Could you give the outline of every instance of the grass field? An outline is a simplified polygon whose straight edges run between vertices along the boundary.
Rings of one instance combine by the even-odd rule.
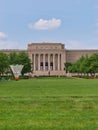
[[[31,79],[27,80],[11,81],[0,81],[0,130],[98,130],[98,79],[76,79],[56,78],[47,78],[43,79]]]

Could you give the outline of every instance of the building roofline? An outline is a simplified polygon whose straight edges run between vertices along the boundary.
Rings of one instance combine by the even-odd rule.
[[[98,51],[98,49],[66,49],[66,51],[78,51],[76,52],[81,51]]]
[[[47,45],[65,45],[63,43],[59,43],[53,42],[55,43],[47,42],[41,42],[37,43],[38,42],[34,43],[30,43],[27,45],[44,45],[42,44]]]

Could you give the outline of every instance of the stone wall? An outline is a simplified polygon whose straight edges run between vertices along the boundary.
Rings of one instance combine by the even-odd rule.
[[[75,62],[82,56],[87,56],[85,55],[90,56],[95,53],[98,53],[98,50],[66,50],[66,62],[71,62],[71,63]]]

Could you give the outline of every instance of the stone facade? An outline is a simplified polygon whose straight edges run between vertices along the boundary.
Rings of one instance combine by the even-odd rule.
[[[98,50],[66,50],[66,60],[67,62],[71,62],[71,63],[75,62],[82,56],[90,56],[95,53],[98,53]]]
[[[98,50],[66,50],[64,44],[60,43],[30,43],[32,44],[28,44],[28,46],[27,50],[0,50],[0,52],[3,52],[8,54],[12,52],[14,52],[18,53],[22,51],[26,52],[26,54],[27,52],[31,61],[31,63],[33,75],[38,75],[36,76],[43,75],[65,75],[64,67],[64,63],[69,62],[71,62],[72,63],[77,61],[82,55],[84,56],[88,55],[89,56],[95,53],[98,53]]]
[[[35,75],[63,75],[64,73],[64,63],[66,62],[65,51],[64,45],[60,43],[56,44],[58,43],[52,43],[54,44],[48,43],[33,43],[28,45],[28,50],[27,48],[29,56],[30,57],[33,69],[34,76]]]

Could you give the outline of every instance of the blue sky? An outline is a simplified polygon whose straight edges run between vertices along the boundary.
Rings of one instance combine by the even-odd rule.
[[[60,42],[65,44],[65,48],[68,49],[98,49],[98,0],[0,0],[0,49],[26,49],[28,43],[37,42]]]

